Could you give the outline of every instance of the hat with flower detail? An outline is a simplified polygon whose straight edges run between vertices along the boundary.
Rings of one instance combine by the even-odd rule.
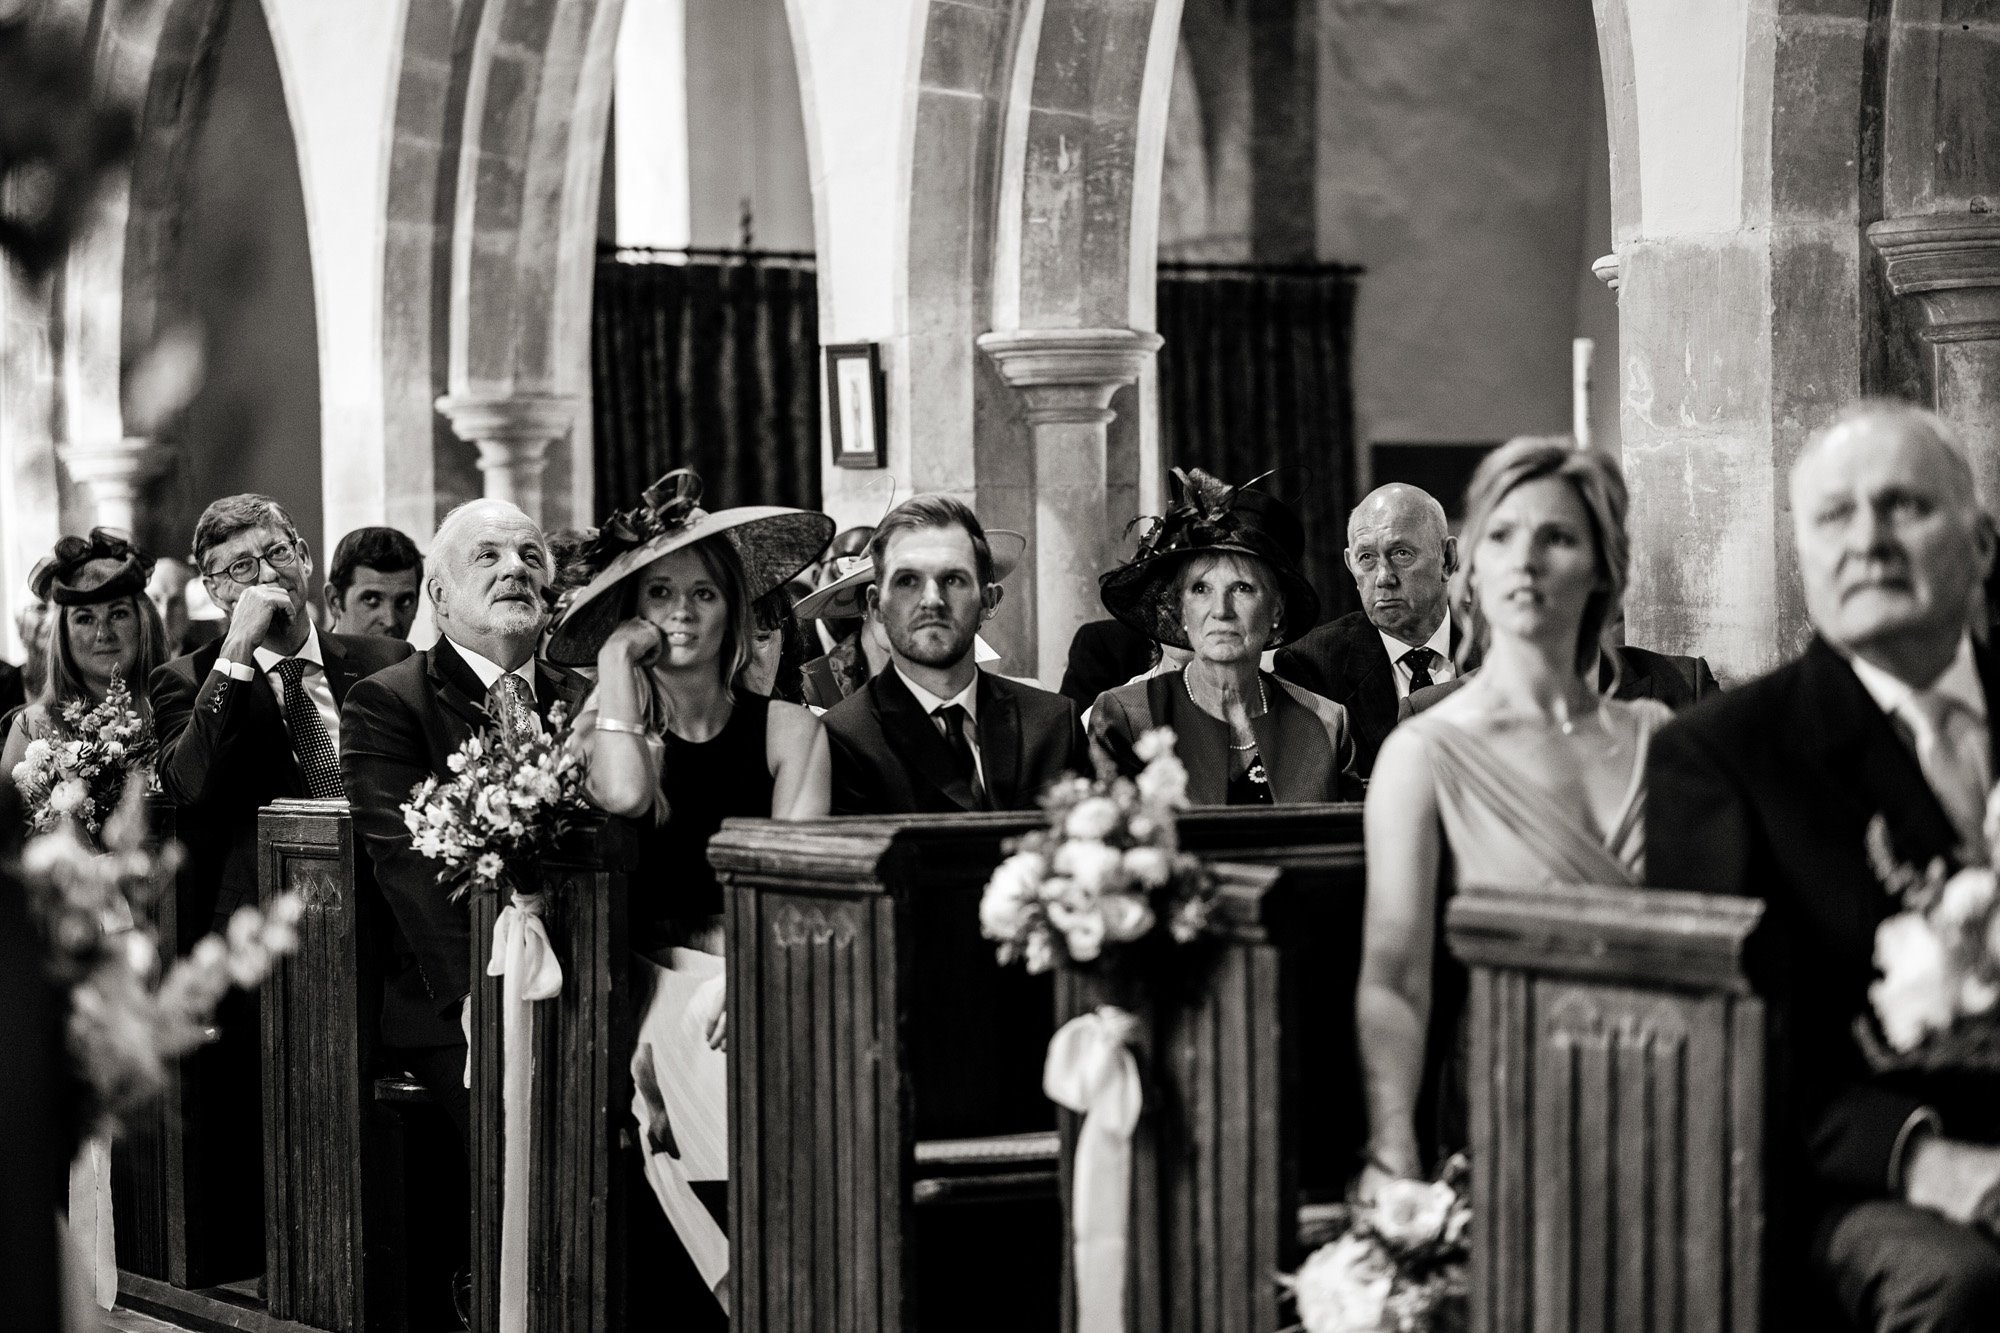
[[[777,506],[742,506],[710,512],[700,508],[701,480],[691,469],[675,469],[643,492],[640,505],[614,514],[605,521],[583,557],[599,571],[584,588],[576,592],[549,643],[548,658],[566,666],[589,665],[624,615],[623,598],[610,595],[627,579],[666,555],[711,538],[723,538],[735,552],[745,575],[747,597],[752,602],[780,586],[816,559],[834,534],[835,520],[822,513]]]
[[[1318,621],[1319,597],[1299,568],[1304,549],[1304,526],[1289,505],[1255,488],[1270,472],[1240,486],[1230,486],[1202,470],[1174,468],[1180,496],[1165,514],[1134,520],[1145,529],[1133,559],[1099,577],[1102,604],[1122,623],[1161,644],[1189,649],[1182,617],[1179,574],[1187,561],[1199,555],[1237,554],[1255,557],[1272,571],[1283,610],[1280,631],[1265,647],[1276,648],[1310,631]]]
[[[59,539],[50,555],[40,559],[30,572],[29,585],[37,599],[61,606],[97,605],[132,595],[143,595],[155,561],[118,530],[100,527],[92,529],[88,537],[68,536]]]

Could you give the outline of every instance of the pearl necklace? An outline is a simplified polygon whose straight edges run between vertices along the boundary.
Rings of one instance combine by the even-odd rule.
[[[1257,683],[1260,707],[1258,717],[1268,713],[1268,702],[1261,674],[1257,678]],[[1202,707],[1194,693],[1187,672],[1182,671],[1184,689],[1191,703],[1198,708]],[[1237,752],[1255,751],[1257,742],[1253,741],[1244,745],[1231,744],[1231,750]]]

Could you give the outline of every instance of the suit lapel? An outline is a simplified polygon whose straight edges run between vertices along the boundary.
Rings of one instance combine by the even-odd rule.
[[[485,690],[478,677],[446,638],[440,638],[427,655],[427,674],[440,704],[461,718],[475,731],[493,724],[483,705]]]
[[[1013,809],[1021,770],[1023,741],[1018,700],[985,671],[979,671],[977,684],[979,756],[988,796],[987,809]]]
[[[1323,784],[1319,779],[1334,768],[1332,750],[1320,721],[1294,699],[1275,681],[1264,681],[1268,711],[1250,720],[1274,801],[1281,803],[1316,799]]]
[[[920,777],[960,809],[969,810],[979,808],[969,785],[956,773],[954,759],[942,736],[902,681],[900,673],[892,667],[882,671],[869,684],[878,721],[891,750],[889,761],[903,764],[914,777]]]
[[[1358,631],[1362,639],[1348,655],[1350,690],[1348,705],[1358,725],[1366,726],[1372,734],[1385,735],[1393,725],[1397,709],[1397,701],[1392,664],[1375,626],[1364,619]]]
[[[1958,844],[1957,834],[1911,752],[1844,658],[1818,638],[1808,649],[1804,706],[1808,714],[1806,733],[1826,760],[1822,773],[1852,775],[1858,788],[1850,796],[1865,806],[1864,819],[1878,813],[1885,817],[1899,858],[1920,865],[1937,856],[1949,856]]]
[[[1230,765],[1229,734],[1226,726],[1198,708],[1187,696],[1182,672],[1176,671],[1153,677],[1148,684],[1148,700],[1154,725],[1170,727],[1175,732],[1177,753],[1188,775],[1188,800],[1195,805],[1223,805],[1227,799],[1227,782]]]
[[[319,635],[323,668],[337,709],[343,704],[348,690],[357,677],[347,648],[338,636],[329,633]]]

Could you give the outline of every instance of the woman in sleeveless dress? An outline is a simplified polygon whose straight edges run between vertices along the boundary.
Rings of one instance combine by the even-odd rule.
[[[1523,438],[1505,444],[1482,463],[1470,485],[1454,599],[1484,657],[1480,669],[1461,690],[1392,731],[1380,754],[1365,806],[1368,882],[1357,1018],[1370,1121],[1368,1183],[1378,1178],[1421,1174],[1432,1158],[1464,1146],[1463,972],[1441,947],[1444,900],[1459,884],[1498,888],[1552,883],[1639,885],[1643,874],[1643,776],[1649,740],[1671,714],[1655,701],[1619,702],[1597,692],[1594,676],[1607,627],[1616,623],[1627,578],[1626,491],[1615,461],[1563,438]]]

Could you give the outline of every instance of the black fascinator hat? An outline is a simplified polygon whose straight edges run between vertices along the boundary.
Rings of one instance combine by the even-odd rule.
[[[134,545],[123,533],[102,527],[93,529],[87,537],[67,536],[58,540],[51,554],[36,563],[29,577],[29,586],[39,600],[66,607],[101,604],[132,595],[144,595],[155,559]]]
[[[1186,562],[1196,556],[1230,554],[1254,557],[1271,570],[1283,610],[1280,631],[1265,647],[1273,649],[1306,633],[1317,623],[1320,599],[1299,568],[1304,548],[1304,527],[1290,506],[1256,487],[1269,473],[1241,486],[1230,486],[1200,469],[1172,471],[1180,495],[1164,515],[1135,520],[1144,530],[1134,558],[1100,577],[1102,604],[1122,623],[1160,644],[1188,649],[1180,602],[1180,573]]]

